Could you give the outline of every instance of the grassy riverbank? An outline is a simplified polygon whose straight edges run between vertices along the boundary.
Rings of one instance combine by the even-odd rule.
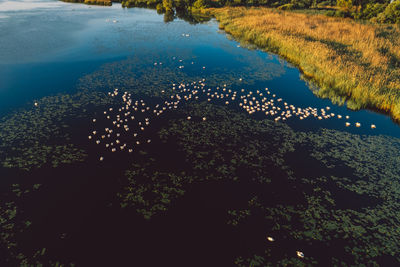
[[[354,109],[365,108],[377,109],[391,114],[394,119],[400,120],[400,29],[398,25],[381,25],[363,24],[349,19],[333,18],[322,15],[314,15],[280,11],[264,8],[226,7],[224,8],[210,9],[220,23],[220,27],[239,40],[252,43],[259,47],[281,55],[300,68],[304,75],[315,82],[321,88],[317,94],[322,97],[327,97],[338,103],[343,103],[347,99],[347,106]]]

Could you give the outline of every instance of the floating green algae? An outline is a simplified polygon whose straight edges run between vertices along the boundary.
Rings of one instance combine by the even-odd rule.
[[[161,91],[165,89],[165,95],[172,93],[170,84],[188,81],[195,81],[206,79],[208,86],[222,86],[223,84],[239,86],[247,86],[261,80],[265,81],[281,75],[285,72],[283,65],[276,63],[266,63],[260,59],[253,55],[251,59],[240,56],[235,61],[242,66],[235,69],[229,68],[225,66],[214,66],[209,70],[207,64],[202,63],[198,57],[192,56],[191,51],[179,51],[179,57],[172,53],[161,56],[159,55],[152,55],[150,51],[148,58],[144,59],[133,56],[121,61],[106,64],[99,70],[85,76],[80,79],[79,87],[83,89],[90,90],[108,91],[113,88],[121,88],[125,91],[143,96],[163,96]],[[183,64],[185,68],[179,69]],[[153,63],[157,63],[156,67]]]
[[[8,194],[3,194],[0,206],[0,242],[1,246],[6,248],[9,254],[8,257],[2,259],[2,263],[5,263],[9,266],[75,266],[71,263],[62,263],[58,261],[54,261],[46,259],[47,253],[46,248],[39,248],[35,250],[30,254],[28,254],[22,250],[21,239],[20,241],[21,235],[26,234],[30,230],[33,223],[32,221],[26,219],[24,211],[20,209],[19,204],[24,201],[28,201],[33,192],[37,193],[40,187],[40,184],[27,185],[30,183],[28,183],[23,186],[19,184],[12,184]]]
[[[48,163],[55,167],[60,165],[84,160],[87,155],[85,151],[72,142],[71,135],[78,120],[88,119],[87,109],[96,106],[101,106],[110,103],[111,99],[105,97],[103,93],[89,92],[83,90],[73,95],[61,95],[45,97],[36,102],[32,107],[17,111],[1,120],[0,125],[0,157],[3,167],[12,168],[20,168],[28,171],[33,168],[39,168]]]
[[[115,156],[112,166],[121,182],[117,206],[148,219],[164,215],[189,192],[188,188],[216,181],[243,185],[246,197],[226,207],[227,226],[248,233],[254,230],[264,241],[261,246],[256,241],[250,251],[230,260],[238,266],[317,265],[353,265],[368,264],[383,265],[387,262],[399,263],[399,209],[400,141],[395,138],[380,136],[361,136],[333,130],[321,130],[317,132],[296,132],[285,124],[267,120],[262,120],[221,105],[204,102],[188,102],[183,108],[166,114],[155,128],[147,133],[152,136],[152,143],[134,151],[133,156]],[[14,113],[1,121],[0,141],[0,155],[3,167],[27,170],[42,169],[88,160],[93,154],[97,158],[98,151],[86,145],[87,135],[76,134],[75,129],[91,120],[94,115],[116,104],[104,91],[114,88],[162,101],[168,94],[172,81],[194,80],[203,77],[166,67],[161,67],[155,70],[153,65],[133,73],[137,66],[133,58],[124,62],[107,65],[103,70],[83,78],[78,94],[47,97],[37,101],[38,105]],[[17,232],[16,224],[29,228],[36,223],[28,218],[18,218],[18,205],[14,202],[6,202],[2,219],[4,237],[1,242],[17,250],[10,255],[20,263],[47,263],[48,259],[41,259],[19,253],[12,233]],[[227,77],[211,74],[206,82],[217,85]],[[16,196],[21,197],[25,191],[16,187],[11,187]],[[47,250],[37,247],[37,255],[48,254]],[[304,251],[305,258],[296,257],[296,250]],[[226,82],[237,85],[239,75]],[[276,241],[271,243],[265,239],[272,235]],[[262,226],[252,224],[259,221]]]
[[[175,148],[169,147],[170,152],[181,162],[171,172],[156,162],[164,160],[150,153],[151,159],[145,176],[140,174],[146,171],[137,165],[126,173],[130,183],[121,194],[124,206],[130,205],[134,208],[146,206],[137,210],[147,218],[160,212],[166,212],[172,201],[178,201],[188,185],[215,180],[226,180],[238,182],[245,180],[262,189],[262,193],[255,191],[244,208],[226,210],[229,216],[228,225],[239,227],[254,216],[265,222],[265,228],[259,233],[265,236],[269,233],[281,244],[291,243],[287,246],[303,250],[306,256],[303,260],[296,257],[295,251],[279,246],[271,250],[266,239],[263,254],[259,253],[261,247],[255,247],[256,259],[244,254],[235,261],[238,266],[257,266],[334,264],[382,264],[389,261],[399,261],[397,253],[400,249],[397,241],[400,233],[397,226],[400,218],[398,202],[399,194],[400,160],[398,151],[400,143],[398,139],[382,136],[361,136],[333,130],[323,130],[316,132],[296,132],[284,124],[276,123],[266,120],[255,120],[243,114],[236,113],[225,107],[204,103],[191,103],[181,111],[176,111],[178,116],[158,132],[163,144],[176,144]],[[308,171],[301,168],[303,162],[311,161],[316,160]],[[271,256],[277,253],[277,249],[284,251],[281,257]],[[190,114],[193,119],[187,120],[185,114]],[[162,183],[154,182],[162,177]],[[207,121],[200,120],[206,115]],[[154,195],[147,195],[148,190]]]

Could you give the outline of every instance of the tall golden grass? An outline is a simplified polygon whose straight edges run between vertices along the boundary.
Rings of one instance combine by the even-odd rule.
[[[317,93],[322,97],[328,97],[337,102],[347,101],[347,106],[354,109],[363,108],[377,109],[389,113],[396,120],[400,120],[400,28],[395,25],[383,25],[363,24],[350,19],[334,18],[321,15],[314,15],[281,11],[265,8],[227,7],[223,8],[210,10],[220,23],[220,28],[224,30],[240,40],[252,43],[267,50],[281,55],[299,67],[304,74],[321,88]]]

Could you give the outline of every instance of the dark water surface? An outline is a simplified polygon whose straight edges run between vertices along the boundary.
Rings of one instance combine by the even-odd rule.
[[[297,126],[304,130],[315,127],[325,127],[363,134],[382,134],[400,137],[400,129],[388,116],[364,110],[354,112],[343,107],[335,106],[328,100],[323,100],[315,97],[305,82],[301,80],[299,71],[273,55],[258,51],[250,51],[239,47],[237,42],[228,40],[223,33],[219,32],[217,22],[213,21],[203,24],[192,25],[179,19],[169,23],[163,23],[163,17],[152,10],[144,9],[122,9],[117,3],[110,7],[87,6],[53,1],[34,1],[37,5],[27,6],[25,10],[9,10],[8,5],[4,7],[0,17],[0,46],[2,50],[0,57],[0,110],[2,114],[44,96],[64,92],[73,92],[79,78],[99,68],[107,62],[113,62],[133,55],[148,60],[166,59],[171,57],[186,58],[184,72],[195,72],[201,70],[201,66],[207,66],[201,74],[207,79],[207,74],[229,71],[234,77],[251,76],[251,72],[260,72],[260,76],[252,77],[250,84],[241,84],[238,80],[231,85],[238,88],[259,89],[266,87],[290,104],[303,108],[310,106],[318,108],[332,107],[331,112],[344,115],[350,115],[352,124],[358,121],[364,126],[357,129],[353,127],[345,129],[344,122],[336,119],[320,123],[303,121]],[[369,129],[371,124],[377,124],[376,130]],[[182,34],[190,34],[190,37],[182,37]],[[189,65],[194,60],[196,67]],[[264,74],[259,68],[266,68]],[[40,4],[49,5],[44,9]]]
[[[385,266],[394,266],[400,262],[398,252],[399,223],[400,127],[387,116],[366,110],[352,111],[315,96],[296,68],[274,55],[244,48],[219,31],[215,19],[198,25],[178,19],[168,23],[154,10],[134,8],[125,10],[115,3],[110,8],[50,1],[2,1],[0,5],[0,128],[1,225],[4,235],[0,241],[0,266],[13,266],[25,263],[50,265],[75,263],[79,266],[225,266],[327,265],[376,263]],[[269,88],[270,93],[297,108],[330,108],[329,113],[335,113],[335,118],[320,120],[312,118],[302,120],[294,116],[281,124],[262,114],[247,115],[233,100],[228,106],[221,99],[207,106],[207,96],[200,95],[198,101],[186,101],[175,111],[167,111],[161,116],[137,112],[137,119],[150,118],[151,124],[143,133],[132,123],[130,132],[122,132],[120,139],[134,149],[133,153],[122,151],[113,152],[95,143],[94,129],[101,135],[106,127],[119,131],[103,114],[115,116],[123,105],[121,97],[124,91],[130,92],[133,101],[142,100],[151,107],[171,100],[172,85],[203,80],[213,92],[224,87],[241,95]],[[106,94],[119,87],[119,95],[113,98]],[[307,256],[303,259],[296,256],[297,249]],[[276,239],[273,243],[266,240],[271,234]],[[137,138],[132,138],[131,131],[140,133]],[[352,122],[350,127],[345,127],[345,121]]]

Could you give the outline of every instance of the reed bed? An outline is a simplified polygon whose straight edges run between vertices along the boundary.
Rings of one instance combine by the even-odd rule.
[[[320,97],[328,97],[338,104],[347,101],[347,107],[354,109],[366,108],[375,109],[389,113],[395,120],[400,121],[400,30],[398,25],[382,25],[361,23],[350,19],[336,18],[318,15],[289,12],[265,8],[226,7],[210,10],[220,23],[220,27],[239,40],[252,43],[259,47],[278,54],[299,67],[306,77],[310,79],[320,87],[317,93]]]

